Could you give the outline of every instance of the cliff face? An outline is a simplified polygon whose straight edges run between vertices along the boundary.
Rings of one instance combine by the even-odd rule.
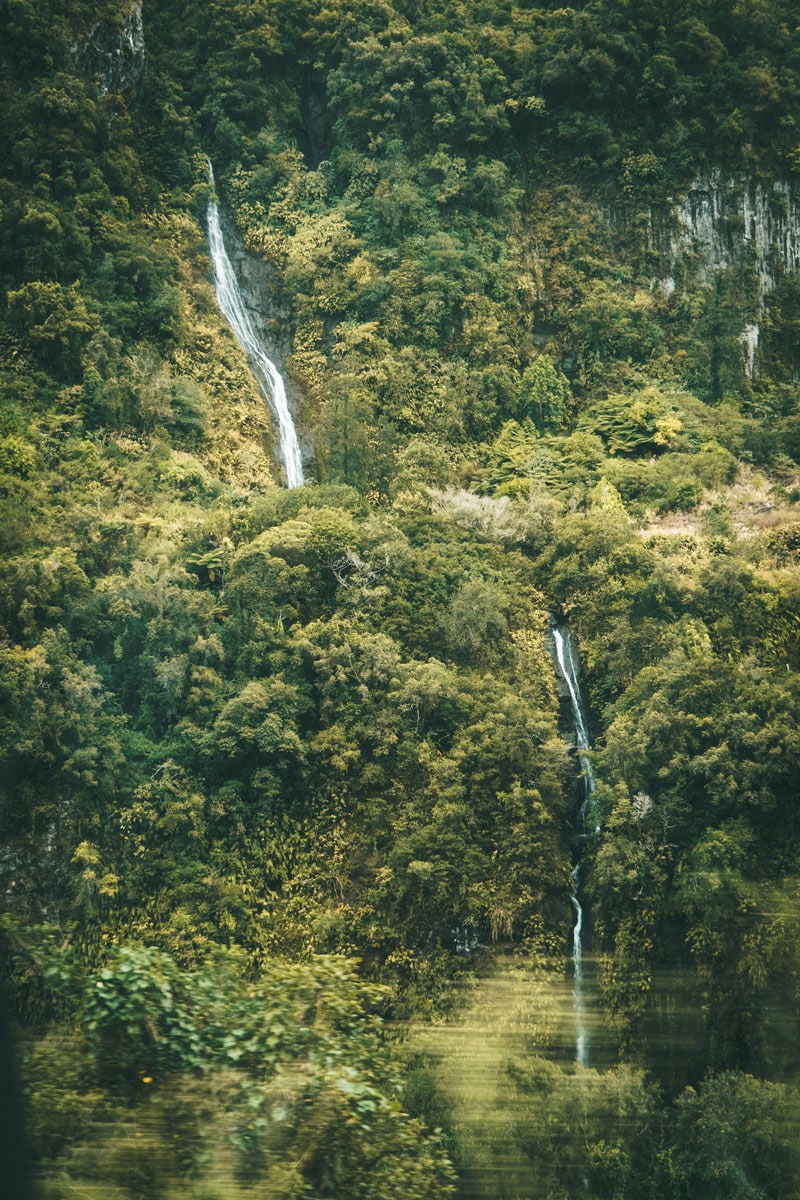
[[[232,264],[244,306],[265,352],[281,373],[291,410],[295,412],[302,412],[305,396],[287,371],[286,364],[292,350],[292,314],[288,306],[276,299],[277,279],[274,267],[246,250],[235,227],[223,209],[220,216],[226,249]],[[302,444],[304,453],[310,453],[310,446]]]
[[[702,282],[708,282],[716,271],[751,264],[756,270],[759,304],[767,292],[773,289],[781,276],[800,270],[800,185],[783,180],[768,184],[759,183],[743,175],[730,175],[716,169],[697,177],[671,219],[655,212],[651,214],[652,245],[660,256],[662,286],[668,291],[673,290],[682,262],[688,254],[694,257],[697,273]]]
[[[688,189],[684,197],[670,207],[649,209],[645,237],[649,249],[655,254],[657,265],[653,285],[668,295],[690,286],[707,286],[721,270],[751,268],[754,289],[743,297],[742,309],[747,318],[740,336],[744,373],[752,380],[758,372],[759,322],[765,296],[774,289],[782,277],[800,271],[800,184],[781,179],[769,184],[756,181],[745,174],[729,174],[716,167],[698,176]],[[621,231],[627,227],[630,215],[617,211],[610,213],[611,226]]]
[[[134,2],[117,23],[112,23],[107,20],[100,20],[93,25],[84,44],[78,49],[77,57],[80,67],[85,73],[99,78],[101,92],[117,91],[128,92],[136,90],[143,74],[145,65],[145,39],[141,5]]]

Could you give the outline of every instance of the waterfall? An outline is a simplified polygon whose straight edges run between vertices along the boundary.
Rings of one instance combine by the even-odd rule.
[[[588,1066],[588,1038],[586,1026],[583,987],[582,944],[583,910],[578,894],[580,883],[580,864],[576,864],[570,875],[572,885],[570,899],[575,915],[573,930],[573,996],[576,1019],[576,1062],[583,1067]]]
[[[756,356],[759,344],[760,330],[758,323],[748,323],[740,336],[740,340],[744,346],[745,362],[745,372],[750,381],[754,380],[756,372]]]
[[[265,352],[248,312],[224,243],[220,222],[218,204],[211,198],[207,214],[209,243],[213,265],[215,288],[219,306],[245,353],[262,394],[278,423],[281,458],[284,466],[287,488],[304,486],[301,452],[294,423],[289,407],[283,377]],[[214,185],[213,169],[209,160],[208,167],[210,184]]]
[[[559,669],[568,688],[575,725],[576,743],[582,774],[584,797],[579,814],[581,823],[585,824],[592,798],[596,786],[590,758],[586,752],[590,749],[590,741],[579,687],[577,665],[570,633],[554,625],[552,632]]]
[[[568,689],[575,728],[576,744],[581,770],[583,797],[578,816],[579,835],[585,835],[587,820],[596,784],[591,762],[587,753],[590,743],[578,678],[577,665],[570,633],[553,625],[552,634],[557,664]],[[572,885],[570,899],[575,915],[573,930],[573,994],[576,1019],[576,1061],[583,1067],[588,1066],[588,1035],[586,1026],[582,960],[583,946],[583,909],[580,899],[580,861],[574,867],[570,876]]]

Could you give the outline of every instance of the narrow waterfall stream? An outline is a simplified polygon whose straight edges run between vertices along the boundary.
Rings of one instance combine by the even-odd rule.
[[[284,467],[287,488],[302,487],[304,482],[301,454],[295,426],[289,407],[283,378],[275,365],[266,354],[249,314],[223,239],[218,206],[212,198],[209,203],[207,213],[209,244],[214,272],[215,289],[219,306],[245,353],[263,396],[278,423],[281,459]],[[214,186],[213,168],[209,160],[208,168],[210,184]]]
[[[563,722],[569,726],[578,760],[579,792],[570,799],[570,814],[573,819],[570,901],[573,914],[571,950],[551,955],[516,947],[485,947],[473,978],[461,981],[450,1012],[438,1021],[422,1020],[415,1029],[413,1047],[440,1096],[458,1148],[459,1200],[544,1200],[555,1195],[575,1198],[596,1194],[591,1190],[595,1171],[593,1122],[613,1091],[617,1056],[596,991],[593,966],[587,942],[588,925],[583,886],[586,848],[596,828],[593,801],[595,790],[586,707],[581,691],[578,653],[564,625],[550,627],[546,643],[564,706]]]
[[[583,798],[578,814],[578,839],[585,838],[587,831],[586,825],[596,784],[590,759],[587,753],[590,743],[578,678],[577,664],[570,632],[553,625],[552,634],[557,664],[568,689],[575,728],[576,745],[581,771]],[[572,888],[570,898],[575,915],[573,930],[573,988],[576,1019],[576,1059],[579,1065],[586,1067],[589,1061],[588,1038],[583,981],[583,908],[580,898],[580,877],[581,863],[579,858],[571,872]]]

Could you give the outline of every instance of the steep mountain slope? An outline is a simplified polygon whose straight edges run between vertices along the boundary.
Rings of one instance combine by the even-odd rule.
[[[0,416],[0,657],[5,999],[22,1039],[34,1156],[45,1196],[426,1196],[505,1195],[502,1170],[476,1166],[482,1118],[452,1110],[471,1086],[435,1085],[436,1036],[414,1061],[385,1030],[442,1016],[456,1005],[454,980],[484,975],[464,1019],[529,985],[533,1014],[494,1038],[503,1122],[490,1125],[520,1196],[782,1196],[796,1189],[798,820],[796,719],[800,666],[798,305],[800,28],[792,4],[722,0],[669,6],[607,0],[581,5],[313,3],[237,0],[37,4],[3,0],[2,34]],[[207,240],[209,203],[218,196],[227,248],[256,333],[285,376],[306,482],[286,490],[280,438],[246,358],[217,306]],[[606,1037],[606,1060],[577,1071],[551,1014],[571,937],[570,870],[577,853]],[[588,839],[576,837],[574,763],[545,634],[551,614],[570,624],[581,650],[598,782]],[[661,1043],[679,1029],[678,997],[691,1008],[691,1051],[677,1070]],[[583,1103],[582,1141],[563,1152]]]

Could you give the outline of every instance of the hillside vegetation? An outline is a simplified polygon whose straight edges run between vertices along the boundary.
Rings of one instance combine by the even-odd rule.
[[[530,1030],[492,1062],[512,1098],[501,1137],[515,1148],[514,1196],[773,1200],[797,1194],[800,824],[797,715],[800,698],[800,281],[775,252],[775,286],[762,300],[752,253],[715,272],[688,253],[672,291],[654,239],[693,180],[713,169],[764,186],[800,187],[800,23],[790,0],[552,4],[283,0],[129,1],[0,1],[0,273],[5,300],[0,316],[0,806],[5,1002],[18,1036],[32,1154],[42,1197],[397,1199],[508,1195],[500,1171],[475,1183],[468,1130],[423,1052],[411,1054],[402,1031],[448,1015],[476,972],[531,971],[531,1028],[546,1024],[546,979],[563,973],[570,936],[576,769],[544,634],[552,615],[569,624],[581,652],[599,780],[583,884],[613,1062],[583,1072],[556,1062]],[[205,233],[211,159],[231,241],[264,264],[264,315],[306,450],[306,487],[285,489],[269,412],[215,301]],[[665,980],[677,973],[694,1021],[693,1052],[676,1072],[658,1051],[671,1005]],[[750,374],[742,332],[756,321],[761,334]]]

